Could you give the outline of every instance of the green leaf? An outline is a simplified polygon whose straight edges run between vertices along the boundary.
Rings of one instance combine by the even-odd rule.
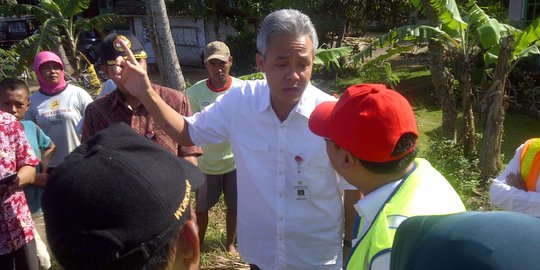
[[[64,17],[74,17],[83,12],[89,7],[90,0],[54,0],[57,4],[59,8],[62,12]]]
[[[39,0],[40,5],[42,6],[44,10],[48,11],[51,15],[51,16],[58,17],[63,17],[62,11],[60,7],[55,1],[47,0]]]
[[[381,36],[378,41],[374,42],[357,54],[352,57],[354,62],[357,63],[372,56],[374,50],[378,48],[382,48],[399,42],[405,40],[420,42],[425,42],[432,38],[442,40],[445,45],[450,48],[458,47],[459,45],[455,40],[446,33],[438,28],[424,25],[409,25],[396,28]]]
[[[540,40],[540,17],[538,17],[528,26],[524,29],[522,33],[516,35],[513,46],[513,58],[518,58],[516,57],[522,56],[523,52],[532,46],[539,44]],[[531,53],[527,50],[527,54]]]
[[[31,36],[21,41],[15,45],[14,50],[20,54],[20,64],[25,65],[32,66],[33,59],[38,52],[44,50],[48,50],[54,46],[57,41],[59,34],[57,29],[59,24],[66,23],[62,18],[52,18],[45,21],[40,27],[38,31]]]
[[[251,80],[264,79],[265,77],[264,73],[260,72],[256,72],[256,73],[249,74],[242,76],[238,77],[239,79],[244,80]]]
[[[341,47],[337,48],[323,49],[319,49],[315,50],[314,65],[324,65],[328,70],[332,64],[336,66],[336,67],[340,67],[339,60],[342,57],[348,56],[352,52],[352,48],[350,47]]]
[[[441,21],[442,25],[441,29],[442,29],[452,37],[457,37],[461,36],[466,29],[467,29],[468,25],[462,18],[460,14],[458,6],[454,0],[430,0],[430,5],[433,7],[437,14],[438,19]]]

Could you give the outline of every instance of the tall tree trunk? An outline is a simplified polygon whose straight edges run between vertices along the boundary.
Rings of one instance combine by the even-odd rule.
[[[469,157],[476,151],[475,132],[476,134],[475,127],[472,100],[472,88],[471,65],[468,59],[465,59],[463,55],[459,55],[456,59],[458,60],[457,64],[460,75],[460,80],[462,95],[462,104],[464,125],[463,134],[462,140],[464,148],[464,156]]]
[[[147,24],[150,36],[152,41],[156,56],[159,70],[162,77],[164,85],[179,90],[184,91],[186,86],[179,62],[174,43],[172,38],[171,31],[164,0],[153,1],[151,0],[145,0],[147,13]]]
[[[457,116],[453,94],[453,89],[454,85],[453,81],[453,77],[445,66],[443,60],[444,48],[442,44],[433,39],[429,41],[428,47],[430,54],[430,69],[432,81],[434,85],[436,95],[440,106],[442,110],[442,131],[444,139],[455,141],[456,135],[456,131],[455,124]]]
[[[212,8],[211,10],[212,14],[213,28],[216,40],[221,40],[219,34],[220,25],[219,14],[217,6],[217,0],[213,0],[215,1],[212,1]]]
[[[483,137],[483,143],[480,152],[480,166],[482,179],[487,182],[488,179],[495,176],[499,172],[501,165],[499,161],[500,156],[503,131],[503,126],[505,117],[505,113],[508,106],[508,99],[505,94],[505,86],[510,70],[510,60],[512,49],[513,36],[506,36],[501,39],[501,47],[497,63],[494,74],[493,83],[487,98],[487,106],[488,110]]]
[[[72,64],[67,56],[66,51],[65,51],[60,38],[58,38],[57,41],[52,49],[52,51],[53,51],[58,54],[64,65],[64,71],[67,75],[72,76],[74,75],[75,71]]]
[[[346,33],[347,19],[344,15],[340,20],[340,24],[338,27],[337,35],[336,46],[334,47],[338,48],[342,46],[344,38]]]

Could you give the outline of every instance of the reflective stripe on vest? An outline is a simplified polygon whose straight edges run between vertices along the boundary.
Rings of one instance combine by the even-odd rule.
[[[351,251],[351,254],[345,269],[370,269],[375,258],[390,251],[392,246],[396,230],[401,222],[412,216],[423,215],[448,214],[465,211],[465,207],[458,195],[448,182],[425,159],[415,159],[416,167],[413,172],[398,185],[381,208],[365,234],[360,239],[361,229],[357,230],[356,238],[359,239]],[[360,221],[359,227],[363,226],[364,222]]]
[[[540,138],[534,138],[525,142],[524,146],[521,153],[520,160],[520,173],[522,178],[525,182],[526,187],[527,191],[536,191],[537,180],[540,172]]]

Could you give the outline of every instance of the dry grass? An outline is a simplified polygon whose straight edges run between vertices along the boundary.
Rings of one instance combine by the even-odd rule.
[[[201,258],[200,269],[249,269],[249,266],[241,260],[241,258],[237,255],[230,254],[225,251],[226,232],[225,221],[225,213],[226,207],[222,197],[219,203],[209,211],[209,222],[205,238],[205,242],[202,249]]]

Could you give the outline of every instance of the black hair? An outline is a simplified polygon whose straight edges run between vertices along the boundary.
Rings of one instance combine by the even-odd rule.
[[[0,91],[8,91],[6,90],[14,91],[22,88],[22,89],[26,90],[27,95],[30,96],[30,92],[28,87],[26,83],[23,81],[19,79],[15,78],[6,78],[1,81],[0,82]]]
[[[396,173],[401,171],[405,169],[415,158],[417,154],[417,150],[415,147],[411,152],[404,156],[396,160],[391,161],[387,162],[372,162],[358,159],[363,167],[372,172],[378,174],[385,174]],[[414,133],[404,133],[400,138],[396,144],[391,155],[395,157],[407,152],[416,145],[417,137]]]
[[[165,269],[168,264],[171,263],[171,258],[176,252],[178,248],[178,241],[182,235],[183,231],[183,227],[187,221],[192,219],[191,214],[191,206],[187,206],[186,213],[190,216],[184,223],[179,225],[177,231],[173,233],[169,241],[165,245],[164,247],[157,251],[150,257],[146,263],[141,269],[144,270],[158,270]]]

